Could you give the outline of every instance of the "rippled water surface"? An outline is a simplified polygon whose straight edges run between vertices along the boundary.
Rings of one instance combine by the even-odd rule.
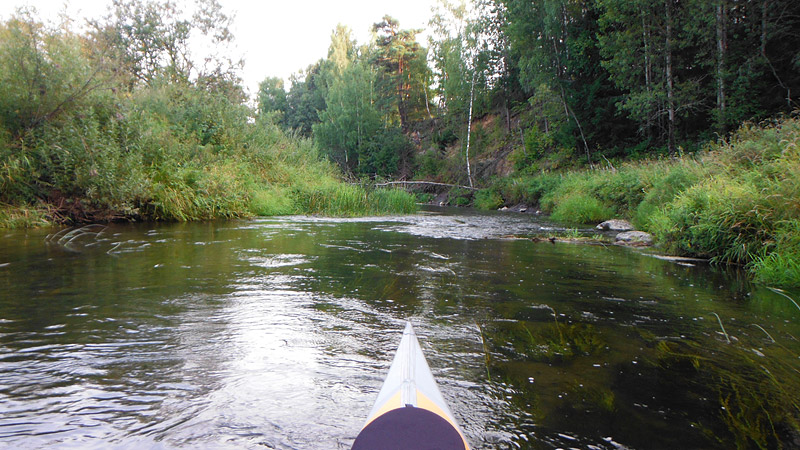
[[[408,217],[347,219],[297,217],[225,222],[155,225],[115,225],[77,230],[2,231],[0,245],[0,447],[37,448],[214,448],[349,449],[377,394],[406,320],[412,320],[443,394],[475,449],[575,447],[592,448],[709,448],[743,441],[725,407],[765,419],[743,400],[757,383],[769,385],[770,376],[797,383],[800,311],[786,296],[748,284],[737,272],[661,260],[634,250],[619,247],[540,242],[515,237],[551,232],[553,227],[529,215],[435,210]],[[773,442],[791,443],[798,435],[773,419]],[[782,402],[779,391],[751,395]]]

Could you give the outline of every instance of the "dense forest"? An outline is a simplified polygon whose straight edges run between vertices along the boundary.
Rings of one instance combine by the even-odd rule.
[[[458,139],[464,153],[474,158],[483,149],[470,146],[475,119],[494,113],[515,142],[514,169],[531,173],[543,168],[587,166],[603,163],[605,158],[626,158],[691,152],[739,127],[744,121],[757,121],[796,110],[800,77],[800,5],[791,1],[675,1],[651,2],[608,0],[566,1],[477,0],[473,3],[439,2],[432,14],[427,48],[416,38],[422,30],[403,29],[397,21],[388,16],[373,25],[374,39],[359,47],[347,28],[339,26],[332,34],[328,56],[296,75],[287,93],[280,79],[266,79],[260,87],[259,102],[261,112],[276,112],[276,123],[314,138],[320,148],[349,174],[398,177],[443,176],[435,170],[436,155],[413,155],[415,133],[424,120],[435,120],[432,139],[443,150]],[[462,156],[464,169],[453,175],[463,184],[473,184],[467,158]]]

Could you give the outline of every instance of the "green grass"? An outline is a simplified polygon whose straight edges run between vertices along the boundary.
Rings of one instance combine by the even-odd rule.
[[[397,189],[377,189],[368,194],[368,199],[371,214],[387,213],[400,214],[405,214],[417,212],[418,208],[416,202],[416,198],[405,191]]]
[[[93,105],[41,125],[35,134],[16,137],[0,128],[0,187],[0,227],[36,226],[43,223],[37,205],[47,205],[55,220],[88,221],[113,219],[183,221],[263,215],[314,214],[345,216],[372,214],[406,213],[417,209],[412,195],[399,191],[368,191],[342,182],[340,172],[319,154],[311,140],[284,132],[268,121],[250,121],[250,110],[217,94],[192,86],[170,85],[145,89],[123,98],[101,95],[90,99]],[[121,104],[118,114],[109,106]]]
[[[712,144],[699,154],[675,158],[634,162],[621,165],[618,170],[587,170],[513,177],[498,181],[484,193],[498,192],[504,204],[525,203],[538,206],[555,220],[571,223],[593,223],[613,217],[630,219],[640,230],[651,232],[667,251],[683,255],[710,258],[717,262],[745,265],[759,282],[780,286],[800,286],[800,165],[800,120],[791,118],[758,125],[745,125],[728,140]],[[478,206],[498,204],[496,198],[489,197],[492,201],[475,202]]]
[[[554,203],[551,218],[564,222],[587,223],[600,222],[612,218],[615,212],[592,195],[579,192],[567,194]]]
[[[800,287],[800,220],[791,220],[781,224],[775,234],[775,244],[773,250],[767,254],[754,259],[750,268],[760,282],[768,285],[790,287]]]
[[[278,187],[273,188],[260,188],[253,191],[249,200],[249,210],[251,214],[258,216],[267,216],[290,215],[298,213],[298,208],[294,200],[291,196],[291,192],[284,188]]]
[[[52,225],[52,220],[48,218],[49,213],[48,209],[41,206],[28,206],[18,207],[4,204],[0,204],[0,228],[8,228],[12,229],[19,228],[32,228]]]

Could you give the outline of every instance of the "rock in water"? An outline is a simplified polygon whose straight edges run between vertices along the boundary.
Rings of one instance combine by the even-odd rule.
[[[616,238],[616,242],[620,244],[636,246],[648,246],[653,244],[653,236],[645,232],[637,231],[628,231],[617,234]]]
[[[634,230],[633,226],[630,222],[623,220],[615,219],[611,219],[613,220],[608,220],[601,223],[595,228],[606,231],[629,231]]]

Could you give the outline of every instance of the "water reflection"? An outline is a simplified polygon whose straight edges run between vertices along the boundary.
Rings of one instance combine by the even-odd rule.
[[[65,447],[90,448],[349,448],[378,391],[406,317],[413,320],[435,376],[474,448],[667,448],[791,442],[796,433],[779,428],[796,420],[797,410],[775,389],[755,390],[754,383],[770,385],[772,377],[797,387],[798,312],[790,302],[765,289],[754,288],[735,271],[683,266],[623,248],[541,243],[509,237],[553,230],[533,216],[436,211],[409,217],[349,219],[302,217],[175,225],[119,225],[47,240],[47,231],[8,231],[0,240],[0,284],[7,287],[0,302],[0,444],[29,448]],[[758,395],[771,405],[788,404],[770,424],[756,413]],[[744,419],[720,413],[721,400]]]

